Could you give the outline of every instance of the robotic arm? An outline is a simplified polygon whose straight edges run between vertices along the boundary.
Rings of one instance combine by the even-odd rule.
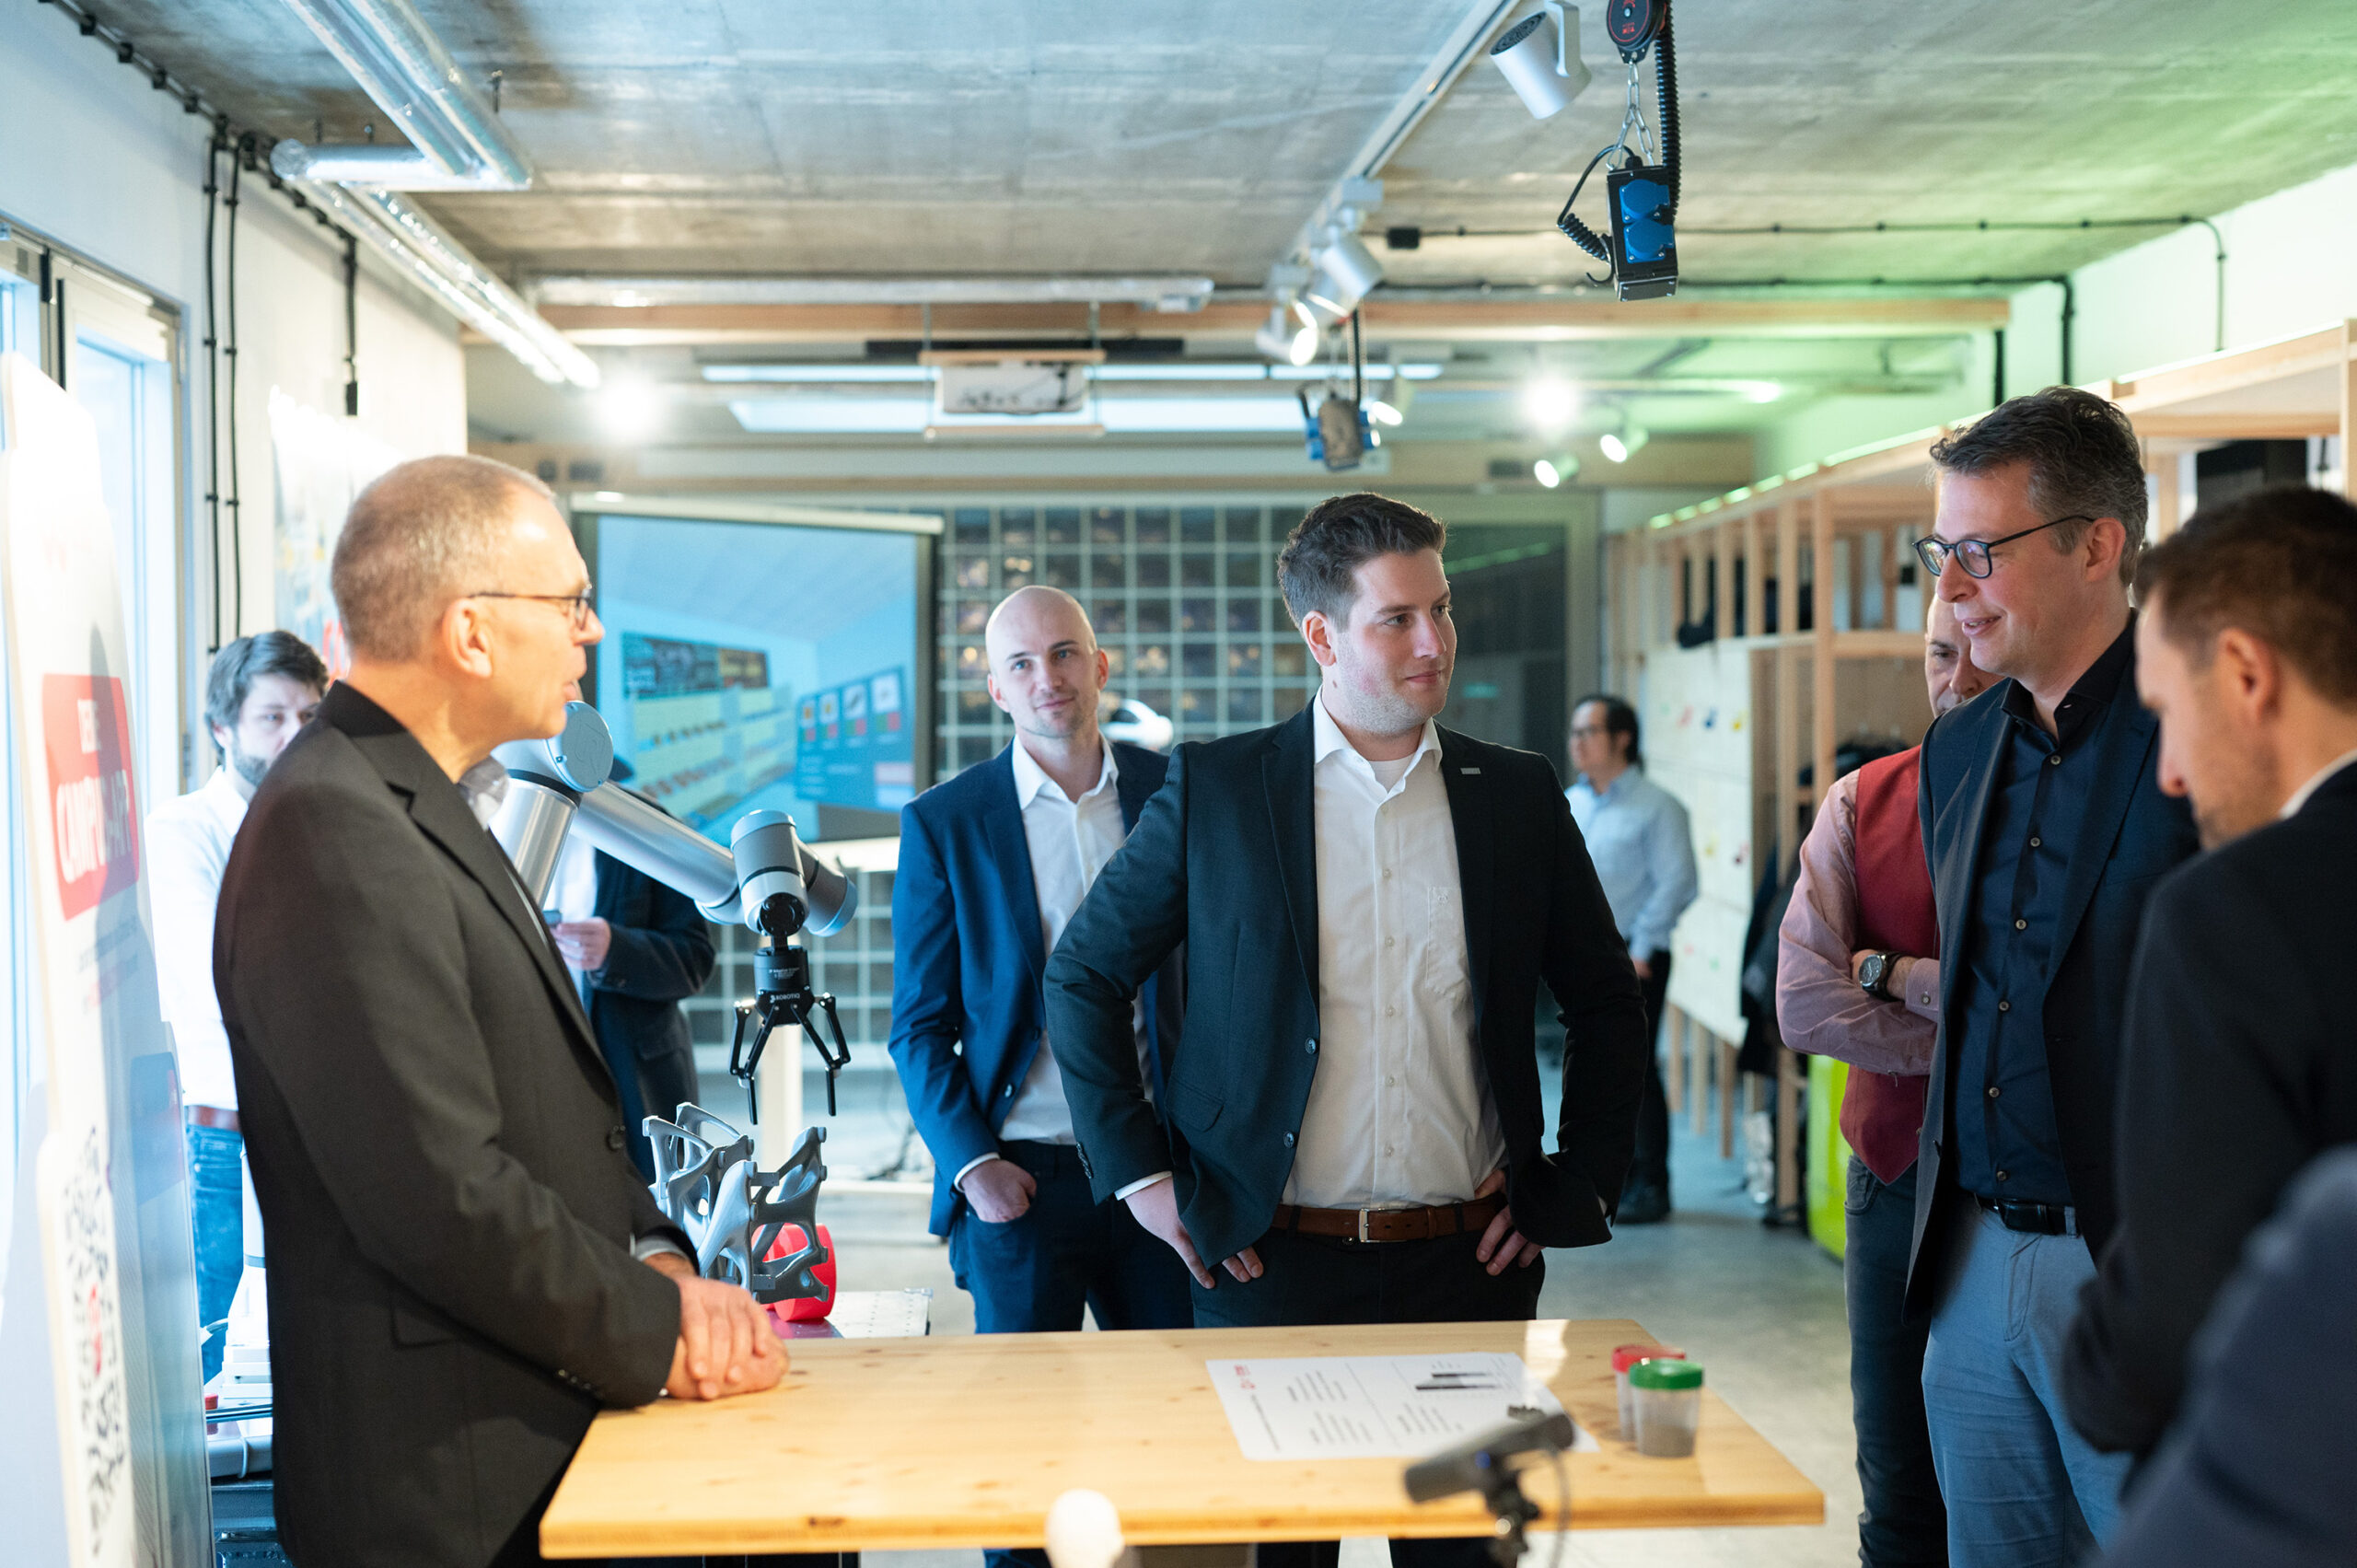
[[[492,829],[536,900],[546,898],[567,833],[577,829],[592,845],[691,898],[715,922],[741,922],[763,940],[755,956],[755,996],[739,1005],[729,1071],[752,1093],[755,1069],[776,1023],[798,1025],[818,1048],[827,1070],[829,1114],[835,1113],[835,1079],[850,1058],[832,994],[812,991],[807,952],[790,940],[804,931],[825,936],[842,930],[857,909],[856,887],[802,845],[790,815],[758,809],[737,821],[727,851],[610,780],[613,755],[610,732],[594,708],[577,702],[568,705],[565,729],[551,739],[510,742],[494,752],[510,774],[509,791]]]

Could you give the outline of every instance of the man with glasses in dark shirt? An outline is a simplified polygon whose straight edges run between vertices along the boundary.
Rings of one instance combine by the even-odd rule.
[[[2137,702],[2130,590],[2145,528],[2146,501],[2138,437],[2117,407],[2077,389],[2055,388],[2010,401],[1931,452],[1939,471],[1937,524],[1917,552],[1982,669],[2007,679],[1990,696],[1938,721],[1923,742],[1920,805],[1944,954],[1939,1029],[1922,1138],[1908,1311],[1932,1314],[1922,1381],[1934,1458],[1948,1508],[1950,1560],[1961,1567],[2033,1568],[2078,1561],[2112,1529],[2126,1458],[2096,1452],[2064,1416],[2058,1385],[2063,1347],[2079,1293],[2114,1225],[2112,1107],[2127,978],[2144,900],[2155,879],[2198,848],[2189,811],[2159,789],[2154,764],[2156,722]]]

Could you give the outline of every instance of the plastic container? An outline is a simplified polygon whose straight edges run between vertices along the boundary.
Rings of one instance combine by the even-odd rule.
[[[1694,1452],[1704,1370],[1685,1360],[1653,1359],[1638,1363],[1628,1374],[1635,1416],[1637,1451],[1644,1456],[1671,1458],[1689,1457]]]
[[[1613,1357],[1620,1436],[1632,1442],[1637,1434],[1628,1373],[1631,1368],[1642,1361],[1652,1359],[1684,1360],[1687,1353],[1679,1348],[1653,1344],[1624,1344],[1614,1349]]]

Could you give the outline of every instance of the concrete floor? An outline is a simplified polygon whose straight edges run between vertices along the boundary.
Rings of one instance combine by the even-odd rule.
[[[1657,1531],[1572,1531],[1563,1560],[1568,1568],[1829,1568],[1855,1562],[1859,1493],[1854,1470],[1840,1268],[1796,1232],[1765,1228],[1740,1189],[1736,1164],[1719,1160],[1714,1138],[1692,1137],[1680,1127],[1673,1134],[1675,1214],[1661,1226],[1626,1228],[1605,1247],[1549,1253],[1541,1315],[1569,1318],[1631,1317],[1706,1365],[1711,1385],[1827,1494],[1826,1526]],[[847,1184],[822,1196],[820,1211],[839,1246],[840,1289],[931,1287],[935,1334],[971,1332],[971,1303],[952,1283],[945,1248],[925,1236],[923,1197],[847,1183],[891,1164],[907,1121],[888,1086],[847,1079],[827,1149],[832,1178]],[[866,1553],[870,1568],[980,1568],[980,1552]],[[1381,1541],[1345,1542],[1341,1568],[1385,1568]],[[1535,1537],[1529,1565],[1550,1564],[1553,1537]],[[822,1110],[824,1095],[814,1080],[805,1104]],[[726,1107],[738,1102],[717,1094],[711,1103]]]

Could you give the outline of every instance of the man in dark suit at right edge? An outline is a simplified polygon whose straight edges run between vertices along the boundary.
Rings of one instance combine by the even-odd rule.
[[[1922,747],[1920,807],[1939,925],[1943,995],[1921,1141],[1908,1311],[1932,1314],[1923,1368],[1925,1411],[1956,1568],[2059,1568],[2081,1559],[2114,1525],[2126,1460],[2094,1450],[2063,1415],[2059,1387],[2064,1337],[2082,1285],[2113,1227],[2113,1111],[2131,957],[2152,884],[2197,849],[2191,814],[2154,781],[2155,720],[2137,703],[2130,585],[2145,529],[2146,502],[2140,445],[2124,413],[2093,394],[2062,386],[2011,401],[1930,452],[1938,476],[1936,530],[1917,551],[1982,669],[2007,679],[1934,723]]]
[[[1542,759],[1438,728],[1456,648],[1438,520],[1395,500],[1360,494],[1325,501],[1303,518],[1278,559],[1280,587],[1324,678],[1306,711],[1271,728],[1178,749],[1166,781],[1069,924],[1046,970],[1048,1033],[1056,1041],[1085,1168],[1099,1198],[1119,1196],[1190,1265],[1198,1326],[1527,1319],[1537,1315],[1539,1247],[1602,1243],[1631,1152],[1647,1035],[1638,983],[1552,770]],[[1167,1061],[1168,1131],[1146,1099],[1132,1022],[1132,996],[1183,941],[1189,1010],[1177,1049]],[[1546,1154],[1532,1021],[1543,977],[1569,1027],[1558,1153]],[[1435,1568],[1484,1562],[1488,1541],[1392,1542],[1393,1562]],[[1261,1546],[1263,1566],[1336,1561],[1335,1542]]]
[[[2210,853],[2155,889],[2134,968],[2119,1094],[2119,1225],[2073,1329],[2062,1388],[2074,1423],[2097,1447],[2149,1455],[2177,1411],[2195,1335],[2248,1241],[2302,1168],[2329,1147],[2357,1141],[2357,997],[2342,973],[2357,946],[2357,506],[2321,491],[2268,490],[2200,515],[2148,556],[2140,573],[2139,668],[2144,703],[2160,715],[2160,785],[2191,799]]]

